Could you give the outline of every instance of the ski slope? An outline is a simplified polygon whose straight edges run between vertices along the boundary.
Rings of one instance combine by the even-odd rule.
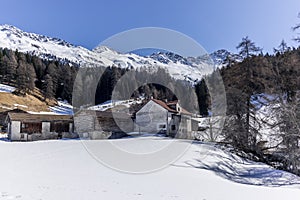
[[[103,165],[92,157],[87,151],[80,140],[61,140],[57,141],[45,141],[22,143],[0,141],[0,151],[1,163],[0,168],[2,172],[0,182],[0,200],[12,199],[27,200],[56,200],[60,199],[67,200],[97,200],[101,199],[118,200],[145,200],[222,200],[258,200],[262,199],[267,200],[298,199],[300,195],[300,178],[292,174],[274,169],[264,164],[245,160],[217,147],[212,144],[194,143],[180,159],[161,170],[152,173],[142,174],[132,174],[119,172]],[[113,140],[84,141],[86,143],[96,145],[100,151],[110,151],[110,149],[103,149],[105,143],[112,142],[120,148],[130,151],[137,151],[142,148],[146,151],[169,144],[171,139],[150,136],[148,137],[135,137]]]

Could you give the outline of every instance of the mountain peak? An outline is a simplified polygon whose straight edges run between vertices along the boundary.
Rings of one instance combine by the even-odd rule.
[[[101,54],[101,53],[108,52],[112,52],[117,54],[118,53],[114,50],[106,46],[98,46],[92,50],[93,52]]]
[[[160,68],[166,69],[174,79],[185,80],[193,83],[198,80],[204,75],[212,72],[211,66],[211,62],[202,58],[186,58],[180,55],[170,52],[159,52],[146,57],[131,53],[120,53],[106,46],[99,46],[92,50],[92,51],[80,46],[76,46],[63,40],[33,33],[28,33],[17,28],[11,25],[0,25],[0,48],[6,48],[26,53],[27,52],[40,57],[44,59],[75,63],[81,66],[105,66],[103,67],[116,66],[122,68],[135,69],[139,69],[143,68],[153,72]]]

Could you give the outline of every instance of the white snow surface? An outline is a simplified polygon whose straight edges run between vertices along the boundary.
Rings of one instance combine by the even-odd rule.
[[[94,199],[125,200],[169,200],[173,199],[192,200],[242,200],[264,199],[269,200],[298,199],[300,194],[300,178],[292,174],[274,169],[264,164],[245,160],[217,147],[212,144],[194,143],[180,159],[162,170],[146,174],[129,174],[113,170],[96,161],[86,150],[80,140],[61,140],[57,141],[44,141],[23,143],[0,141],[0,156],[2,161],[0,167],[2,172],[0,182],[0,199],[6,200],[10,199],[29,200],[55,200],[59,199],[70,200]],[[150,136],[148,137],[138,137],[113,140],[104,140],[84,141],[90,143],[94,143],[100,150],[109,151],[109,149],[101,149],[104,143],[112,142],[123,148],[140,148],[139,144],[143,143],[143,148],[166,145],[171,139]]]
[[[49,107],[50,111],[51,109],[52,114],[55,113],[55,114],[68,115],[73,115],[73,106],[71,105],[66,101],[58,101],[58,105],[56,106]]]
[[[76,46],[60,39],[53,38],[33,33],[28,33],[10,25],[0,25],[0,48],[6,48],[14,50],[18,49],[21,52],[29,52],[42,58],[53,60],[53,59],[68,60],[83,66],[104,66],[106,67],[115,65],[122,68],[145,69],[153,72],[159,68],[163,68],[170,73],[170,75],[176,79],[191,81],[199,80],[203,75],[211,73],[213,71],[212,60],[199,57],[195,58],[186,58],[191,62],[187,63],[184,63],[168,58],[169,62],[165,63],[161,62],[150,57],[145,57],[130,53],[120,53],[104,46],[99,46],[92,51],[80,46]]]
[[[10,93],[14,92],[16,88],[14,87],[3,84],[0,84],[0,92]]]
[[[124,106],[128,108],[132,105],[135,104],[141,104],[142,102],[142,100],[128,99],[130,100],[111,100],[104,102],[104,103],[89,107],[88,109],[90,110],[105,111],[109,109],[114,108],[116,106]]]

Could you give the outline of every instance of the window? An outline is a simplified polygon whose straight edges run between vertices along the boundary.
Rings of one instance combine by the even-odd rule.
[[[25,122],[21,124],[21,133],[30,133],[28,134],[35,133],[41,133],[42,129],[42,123],[30,122]]]
[[[159,129],[165,129],[166,127],[166,125],[164,124],[160,124],[159,127]]]
[[[50,126],[50,132],[55,132],[60,133],[65,132],[69,132],[69,123],[67,122],[52,122]]]
[[[27,124],[23,123],[22,124],[21,128],[27,128],[29,126]]]
[[[176,130],[176,125],[172,125],[171,128],[171,130],[174,130],[172,131]]]

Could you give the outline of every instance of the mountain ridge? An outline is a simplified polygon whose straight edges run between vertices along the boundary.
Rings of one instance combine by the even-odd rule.
[[[152,70],[159,68],[163,68],[170,73],[170,75],[176,79],[192,82],[198,81],[202,76],[210,73],[214,70],[213,62],[215,62],[217,67],[222,66],[222,57],[219,57],[215,52],[214,57],[210,58],[210,56],[200,56],[195,58],[191,57],[185,58],[179,55],[169,52],[162,53],[159,55],[142,56],[132,53],[120,53],[106,46],[99,46],[91,50],[85,48],[81,46],[77,46],[58,38],[54,38],[34,33],[29,33],[11,25],[6,24],[4,25],[0,25],[0,47],[14,50],[16,49],[21,52],[26,53],[28,52],[43,59],[52,60],[59,60],[64,62],[68,62],[82,66],[88,65],[89,66],[116,66],[122,68],[136,69],[141,68],[150,68]],[[227,55],[231,53],[228,52]]]

